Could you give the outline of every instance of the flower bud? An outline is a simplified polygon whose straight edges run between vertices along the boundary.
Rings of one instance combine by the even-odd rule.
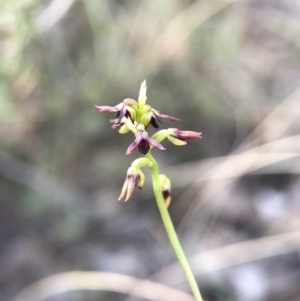
[[[126,195],[125,201],[127,201],[131,196],[133,192],[135,187],[138,187],[140,190],[144,184],[145,178],[145,176],[143,172],[139,168],[131,166],[128,170],[127,173],[126,179],[123,185],[123,187],[120,195],[118,199],[119,200],[120,200]]]
[[[166,131],[168,131],[168,134],[167,139],[172,143],[179,146],[188,144],[187,143],[187,140],[190,139],[197,139],[202,138],[201,135],[201,133],[192,131],[180,131],[179,129],[175,128],[170,128]]]
[[[171,202],[171,183],[168,177],[167,178],[164,174],[160,174],[159,176],[159,180],[161,188],[162,193],[166,204],[167,209],[168,208]]]

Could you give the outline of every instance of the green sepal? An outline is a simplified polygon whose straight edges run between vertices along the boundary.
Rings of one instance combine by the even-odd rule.
[[[151,120],[152,116],[152,110],[151,106],[147,105],[143,105],[145,106],[140,110],[141,117],[140,118],[140,122],[146,127],[147,127]]]
[[[142,109],[146,103],[147,98],[146,94],[147,90],[146,81],[144,80],[141,85],[139,93],[139,96],[138,100],[139,108]]]
[[[121,127],[120,127],[118,132],[121,134],[125,134],[129,132],[130,130],[127,125],[126,123],[124,124],[122,124]]]
[[[168,130],[164,129],[162,130],[161,130],[152,135],[152,137],[151,138],[158,142],[161,142],[162,141],[169,136]]]
[[[175,145],[180,146],[186,145],[187,143],[186,141],[182,140],[170,135],[168,135],[167,138],[169,141]]]
[[[171,191],[171,182],[169,178],[165,175],[164,174],[160,174],[159,176],[159,180],[161,188],[161,190],[166,190]]]
[[[125,124],[126,124],[126,125],[130,131],[131,131],[135,134],[137,134],[137,130],[135,124],[134,125],[130,118],[123,117],[122,121],[120,122]]]
[[[150,167],[152,163],[148,158],[144,157],[143,158],[139,158],[133,161],[131,165],[132,167],[140,169],[140,168],[148,166],[149,167]]]

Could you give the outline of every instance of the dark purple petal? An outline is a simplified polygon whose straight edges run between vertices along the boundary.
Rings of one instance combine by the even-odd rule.
[[[135,187],[136,187],[141,190],[141,187],[139,185],[140,178],[141,178],[139,174],[137,174],[137,176],[135,178]]]
[[[150,122],[150,123],[154,128],[158,128],[159,126],[157,123],[157,121],[161,121],[157,118],[158,117],[152,116]]]
[[[142,135],[142,133],[138,133],[133,143],[129,145],[129,146],[126,152],[126,155],[131,154],[134,149],[138,146],[143,138]]]
[[[171,201],[171,192],[168,190],[163,190],[162,192],[164,200],[165,200],[165,202],[167,209],[170,205]]]
[[[146,139],[142,139],[138,145],[138,149],[140,152],[141,153],[145,155],[146,154],[147,154],[150,149],[150,145],[148,141]]]
[[[170,197],[171,194],[169,190],[163,190],[162,193],[165,201],[168,197]]]
[[[130,112],[125,108],[127,107],[123,107],[117,114],[117,118],[118,120],[122,120],[123,117],[129,118],[128,117],[132,120]]]

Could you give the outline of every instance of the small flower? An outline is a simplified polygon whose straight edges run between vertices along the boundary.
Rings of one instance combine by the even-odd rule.
[[[151,124],[154,128],[158,128],[159,127],[158,122],[162,123],[161,118],[167,119],[173,121],[179,121],[179,119],[168,115],[159,113],[158,111],[152,108],[148,105],[145,105],[142,110],[141,123],[144,124],[145,128],[146,128]]]
[[[126,154],[127,155],[131,153],[137,146],[140,153],[141,153],[145,155],[150,149],[150,145],[155,147],[161,150],[165,150],[165,148],[158,142],[149,137],[146,131],[145,132],[145,127],[141,124],[140,123],[137,127],[137,132],[136,137],[134,141],[128,148]]]
[[[129,99],[129,98],[124,100],[124,101],[113,107],[109,106],[95,106],[98,111],[102,113],[105,112],[117,112],[117,115],[115,119],[109,120],[112,124],[112,128],[115,128],[121,125],[121,121],[124,117],[129,118],[133,121],[134,120],[136,116],[136,112],[138,108],[138,103],[133,99]]]
[[[119,200],[120,200],[126,195],[125,201],[127,201],[131,196],[133,192],[135,187],[139,188],[141,190],[145,180],[145,176],[143,172],[139,168],[131,166],[128,170],[127,173],[126,179],[123,185],[123,187],[120,195],[118,199]]]
[[[166,204],[167,209],[168,208],[171,202],[171,183],[169,179],[169,178],[162,174],[160,174],[159,177],[159,181],[161,186],[161,190]]]
[[[169,141],[178,146],[185,145],[187,144],[187,140],[190,139],[195,139],[202,138],[201,133],[197,132],[189,131],[181,131],[178,129],[174,128],[171,128],[167,129],[161,130],[152,135],[152,139],[158,142],[160,142],[167,138]]]
[[[180,131],[179,129],[175,128],[170,128],[166,131],[168,132],[167,139],[174,144],[179,146],[188,144],[187,143],[187,140],[192,139],[197,139],[202,138],[201,135],[202,133],[191,131]]]

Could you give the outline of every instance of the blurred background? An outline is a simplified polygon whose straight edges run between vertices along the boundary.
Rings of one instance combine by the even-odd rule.
[[[128,166],[140,155],[137,151],[125,157],[126,149],[133,140],[132,134],[122,135],[110,128],[109,119],[114,118],[114,114],[98,114],[93,105],[116,105],[126,98],[137,98],[141,82],[146,78],[148,87],[148,103],[161,112],[181,118],[179,123],[164,121],[160,128],[174,127],[203,132],[203,138],[184,147],[176,147],[165,141],[166,152],[154,151],[162,171],[171,178],[173,200],[169,210],[204,297],[208,301],[234,300],[255,301],[300,300],[300,262],[299,257],[300,235],[300,48],[300,6],[297,0],[236,0],[212,1],[154,0],[150,1],[98,0],[1,0],[0,41],[0,300],[107,301],[176,300],[169,295],[153,297],[154,282],[173,288],[173,293],[191,292],[169,244],[154,200],[148,171],[144,191],[136,191],[128,203],[117,202]],[[100,277],[93,290],[83,286],[94,282],[88,274],[77,273],[79,281],[59,278],[64,272],[93,271]],[[119,275],[135,276],[135,285],[131,286],[116,280]],[[150,279],[149,288],[142,289],[144,296],[137,293],[141,285],[138,279]],[[178,300],[192,300],[183,294]]]

